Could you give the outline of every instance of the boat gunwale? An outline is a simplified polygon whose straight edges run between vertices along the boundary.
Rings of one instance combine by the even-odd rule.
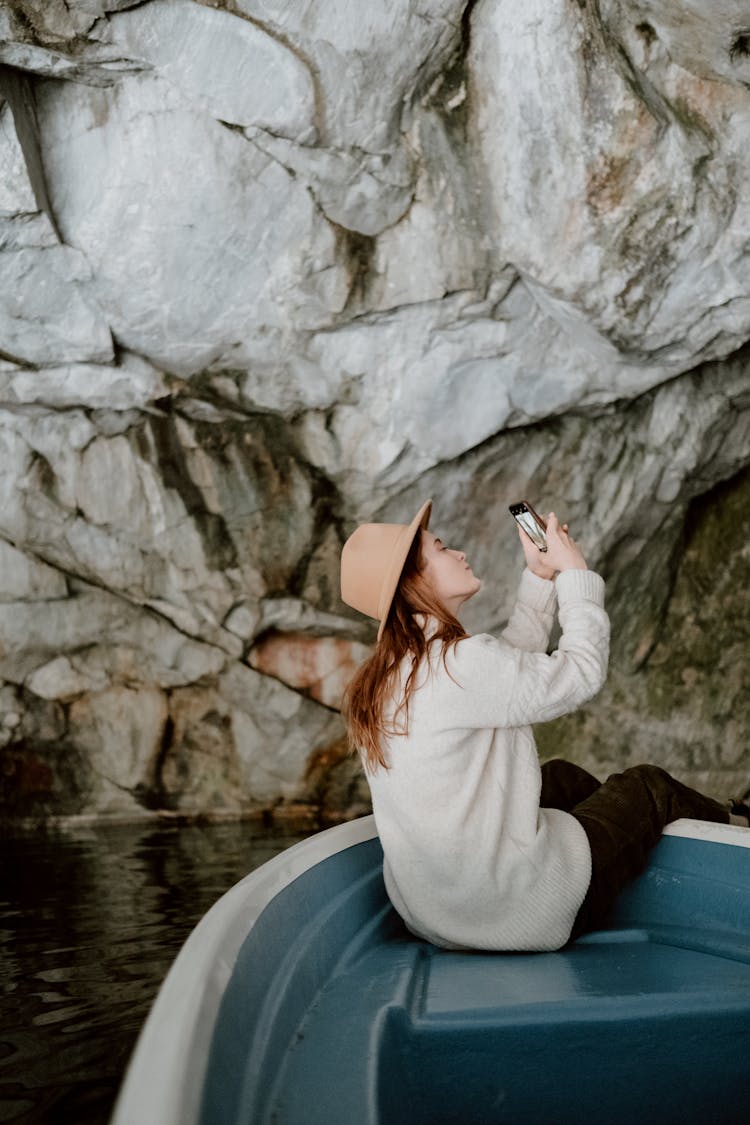
[[[662,835],[669,836],[677,836],[683,838],[742,847],[750,848],[750,829],[739,825],[723,824],[694,819],[680,818],[667,825],[664,829]]]

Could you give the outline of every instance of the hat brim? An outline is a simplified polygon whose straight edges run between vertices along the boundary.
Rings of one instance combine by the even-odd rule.
[[[378,609],[379,624],[377,640],[380,641],[385,625],[405,563],[415,537],[419,530],[427,528],[431,515],[433,500],[429,499],[423,503],[413,520],[400,534],[394,546],[389,563],[387,572],[382,583]]]

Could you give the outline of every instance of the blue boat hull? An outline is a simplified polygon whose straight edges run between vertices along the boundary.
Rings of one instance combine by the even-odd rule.
[[[387,900],[382,877],[382,854],[371,817],[321,833],[271,861],[223,896],[197,927],[170,972],[141,1035],[112,1125],[413,1125],[622,1122],[734,1122],[750,1088],[750,831],[683,820],[668,828],[643,875],[619,899],[606,927],[553,954],[460,953],[440,950],[409,935]]]
[[[620,900],[607,928],[553,954],[490,954],[443,952],[408,935],[387,903],[380,873],[382,856],[376,839],[336,854],[282,893],[245,942],[220,1010],[211,1051],[201,1115],[202,1125],[273,1121],[275,1125],[364,1123],[597,1122],[626,1123],[651,1114],[661,1122],[734,1121],[750,1079],[750,850],[666,835],[657,847],[647,872]]]

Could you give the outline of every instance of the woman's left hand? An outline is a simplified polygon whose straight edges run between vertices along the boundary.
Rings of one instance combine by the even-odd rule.
[[[545,554],[538,549],[519,525],[518,530],[528,569],[537,576],[546,580],[553,580],[557,572],[545,562]],[[569,526],[565,523],[562,528],[567,532]]]

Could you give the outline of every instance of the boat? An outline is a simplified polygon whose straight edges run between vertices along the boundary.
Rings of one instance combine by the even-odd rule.
[[[605,926],[554,953],[455,952],[439,949],[409,934],[387,899],[382,876],[382,853],[372,815],[321,832],[281,853],[231,888],[203,917],[174,961],[142,1029],[115,1107],[111,1125],[481,1125],[498,1122],[533,1123],[732,1122],[744,1116],[750,1090],[750,829],[681,819],[666,828],[644,873],[620,896]]]

